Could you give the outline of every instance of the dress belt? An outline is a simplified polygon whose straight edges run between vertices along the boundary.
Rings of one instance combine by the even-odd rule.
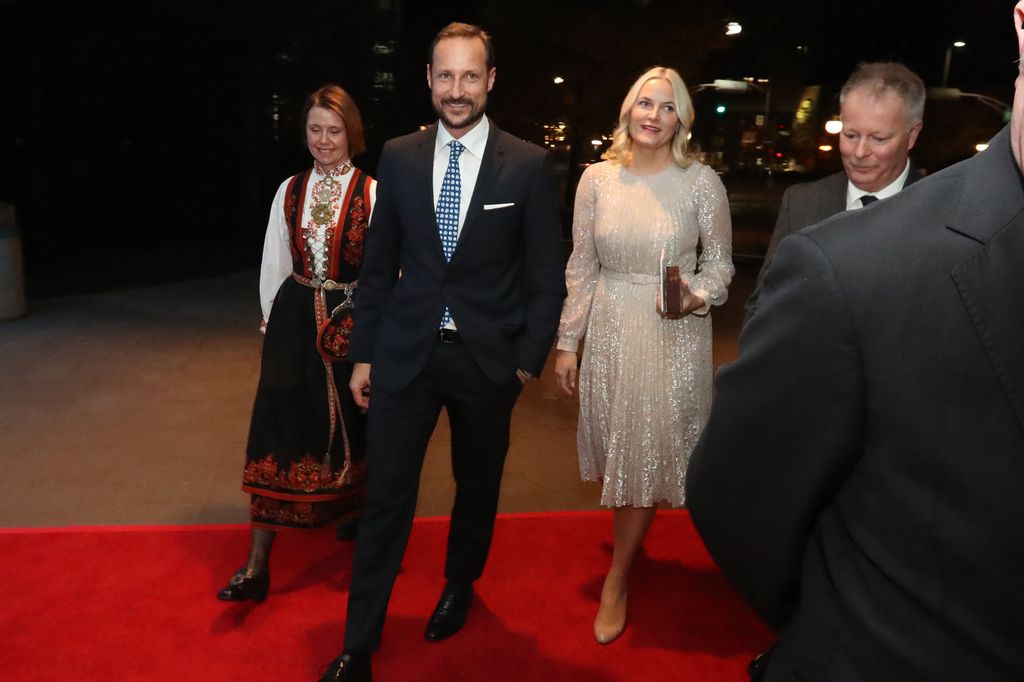
[[[656,285],[660,283],[660,276],[643,273],[623,273],[601,267],[600,272],[601,274],[611,279],[630,282],[634,284]]]
[[[347,295],[351,296],[353,291],[357,286],[358,282],[356,281],[349,283],[339,282],[329,279],[322,280],[318,279],[312,279],[293,272],[291,276],[295,281],[304,286],[315,289],[322,289],[327,291],[344,290]]]

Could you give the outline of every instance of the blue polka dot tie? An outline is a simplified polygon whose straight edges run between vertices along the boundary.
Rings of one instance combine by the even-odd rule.
[[[461,180],[458,160],[465,146],[457,140],[453,140],[449,143],[450,149],[450,154],[448,166],[444,176],[436,208],[436,220],[438,225],[444,256],[449,262],[454,252],[458,238],[458,230],[461,196]],[[441,322],[440,327],[450,324],[452,317],[446,306]]]

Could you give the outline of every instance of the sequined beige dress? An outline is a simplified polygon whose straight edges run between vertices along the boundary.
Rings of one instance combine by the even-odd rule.
[[[585,336],[578,386],[580,407],[577,440],[582,479],[603,481],[602,504],[608,506],[652,506],[663,500],[676,507],[684,504],[684,480],[687,463],[709,414],[712,386],[712,332],[710,316],[689,315],[679,320],[662,319],[655,311],[662,251],[677,262],[691,289],[711,306],[723,304],[734,270],[731,258],[731,226],[725,189],[715,172],[698,162],[683,170],[674,164],[654,176],[637,176],[619,164],[604,161],[586,168],[576,194],[573,234],[574,247],[566,272],[568,292],[559,329],[558,349],[574,351]]]

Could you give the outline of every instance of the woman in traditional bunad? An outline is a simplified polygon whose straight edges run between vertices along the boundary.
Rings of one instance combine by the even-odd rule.
[[[314,162],[313,167],[282,182],[273,201],[265,240],[260,283],[264,339],[261,371],[249,432],[243,490],[251,494],[252,539],[248,561],[218,594],[219,600],[265,600],[270,584],[269,558],[277,529],[284,527],[314,527],[334,518],[357,518],[365,491],[365,417],[355,405],[348,387],[351,365],[345,358],[352,326],[351,312],[375,190],[375,181],[351,164],[351,157],[365,150],[362,120],[354,101],[341,87],[327,84],[308,97],[304,109],[306,141]]]
[[[555,377],[568,396],[576,386],[578,344],[585,337],[579,384],[578,454],[583,479],[603,481],[601,504],[614,508],[614,541],[611,565],[604,581],[593,633],[602,645],[615,640],[625,628],[628,578],[633,560],[661,502],[683,506],[685,468],[709,414],[712,386],[712,333],[709,306],[723,304],[734,270],[731,259],[731,225],[725,189],[715,172],[687,154],[687,140],[693,117],[692,104],[678,72],[657,66],[641,76],[627,93],[605,162],[589,166],[581,177],[574,206],[573,251],[566,270],[568,296],[564,304],[558,336]],[[662,282],[675,282],[662,301]]]

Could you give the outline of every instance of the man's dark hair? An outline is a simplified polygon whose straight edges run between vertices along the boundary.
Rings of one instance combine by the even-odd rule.
[[[458,22],[452,22],[441,29],[432,41],[429,48],[428,63],[433,64],[434,51],[437,45],[442,39],[451,38],[477,38],[483,41],[486,52],[486,64],[488,71],[495,66],[495,55],[493,43],[490,35],[479,26]]]

